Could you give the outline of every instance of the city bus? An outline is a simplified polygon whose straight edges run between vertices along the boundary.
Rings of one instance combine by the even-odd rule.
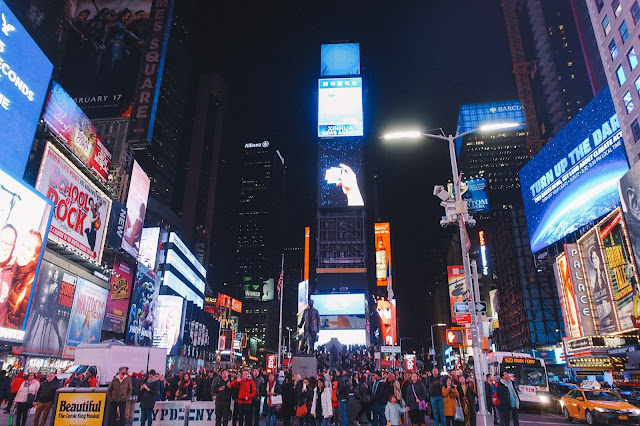
[[[550,401],[547,370],[543,359],[533,357],[529,354],[523,353],[501,352],[493,352],[486,355],[489,372],[499,381],[501,371],[507,371],[513,379],[519,393],[520,402],[522,407],[530,407],[542,410],[548,406]]]

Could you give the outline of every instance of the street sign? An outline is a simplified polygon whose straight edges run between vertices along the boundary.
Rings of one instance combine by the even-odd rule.
[[[454,312],[456,315],[469,313],[469,307],[467,302],[455,302],[454,305]]]
[[[475,303],[475,308],[476,312],[479,312],[486,313],[487,307],[487,306],[486,302],[480,301]]]
[[[435,357],[436,353],[434,348],[430,348],[429,351],[429,355],[433,357]]]
[[[381,352],[386,353],[401,353],[401,351],[400,346],[381,346]]]
[[[471,314],[469,313],[465,313],[467,314],[460,314],[456,315],[456,322],[458,325],[462,325],[471,324]]]

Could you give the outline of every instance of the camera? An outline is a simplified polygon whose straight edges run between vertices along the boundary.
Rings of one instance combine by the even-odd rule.
[[[442,228],[447,228],[450,223],[447,217],[445,216],[444,215],[440,221],[440,224]]]

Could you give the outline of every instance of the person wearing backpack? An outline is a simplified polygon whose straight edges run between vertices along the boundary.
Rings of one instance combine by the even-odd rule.
[[[497,402],[497,386],[494,378],[492,374],[487,374],[486,379],[484,383],[485,389],[485,394],[487,407],[487,411],[493,414],[494,425],[499,425],[499,412],[497,408],[494,404],[494,398]]]

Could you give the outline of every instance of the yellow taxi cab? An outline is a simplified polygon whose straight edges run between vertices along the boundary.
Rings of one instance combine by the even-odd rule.
[[[564,417],[567,422],[571,422],[574,419],[586,420],[589,425],[599,424],[632,425],[640,425],[640,410],[624,400],[616,393],[610,390],[594,388],[581,388],[572,390],[561,398],[561,405]]]

